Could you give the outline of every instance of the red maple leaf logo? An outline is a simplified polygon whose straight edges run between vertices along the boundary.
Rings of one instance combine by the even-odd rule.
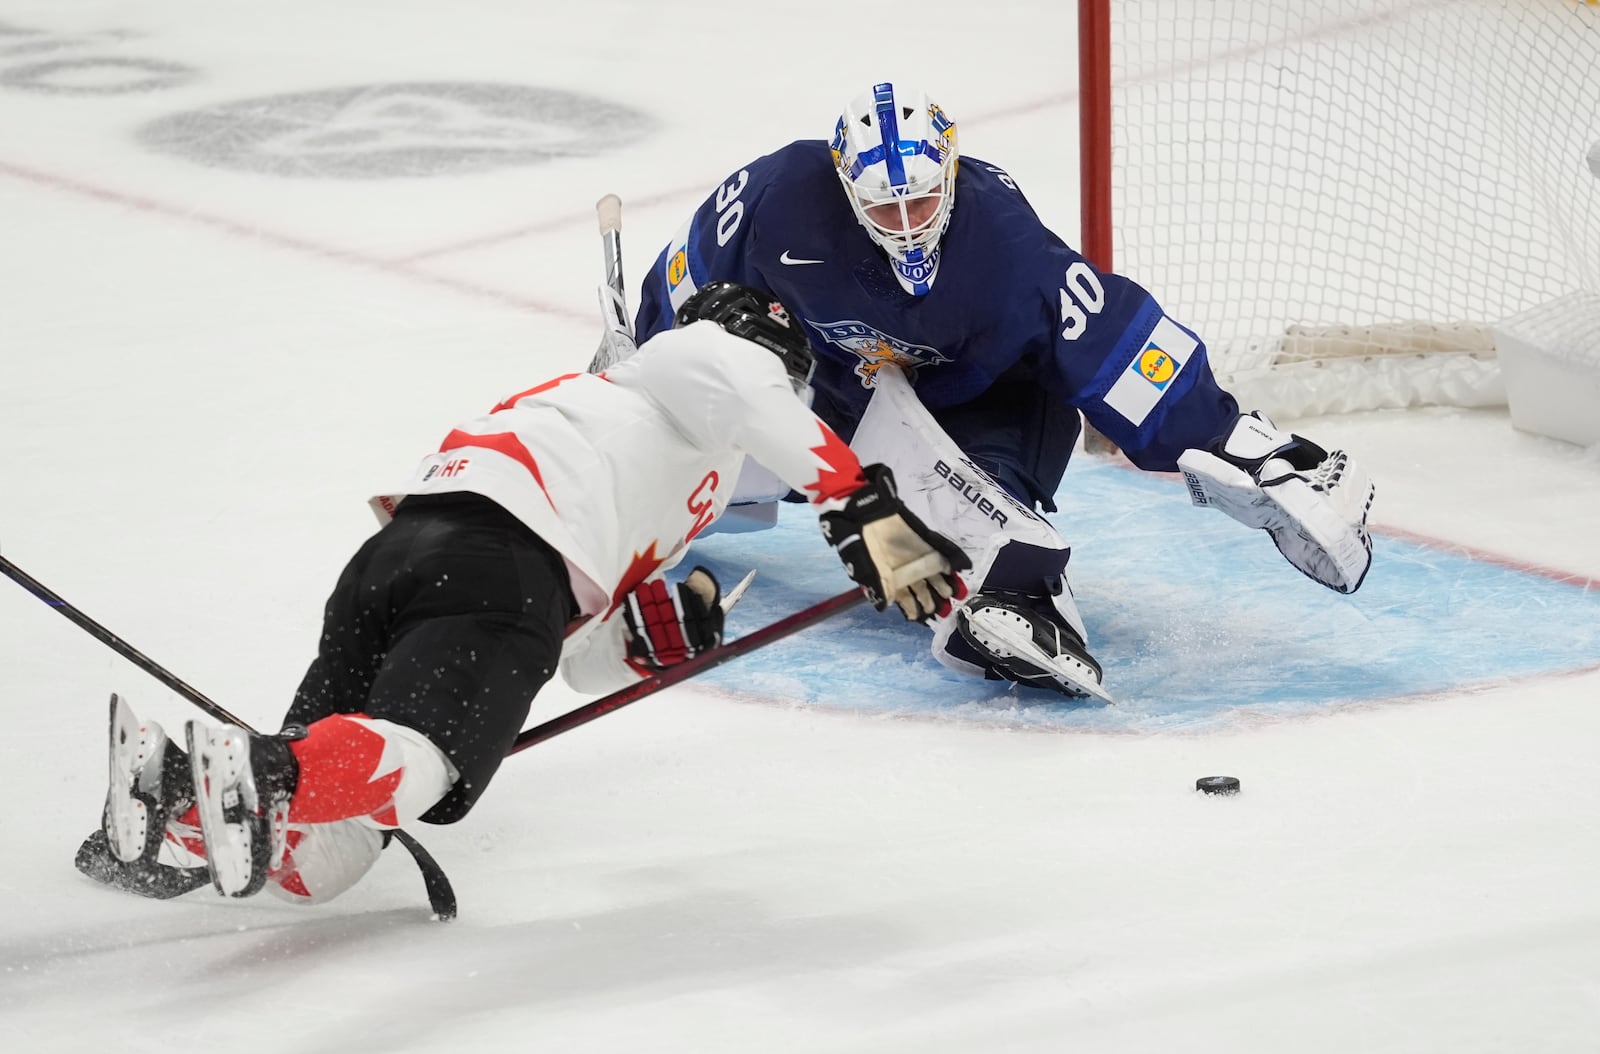
[[[305,738],[289,744],[297,762],[299,775],[294,796],[290,804],[290,821],[296,823],[324,823],[367,815],[381,825],[392,827],[400,825],[392,799],[406,771],[402,765],[378,776],[386,742],[384,734],[359,720],[363,715],[336,714],[312,723]]]
[[[818,425],[822,435],[822,443],[810,449],[823,463],[816,480],[802,488],[813,493],[813,502],[843,497],[865,485],[866,481],[858,458],[846,443],[827,425],[819,421]]]
[[[635,552],[612,597],[612,603],[604,617],[608,618],[621,606],[628,594],[653,575],[664,562],[664,558],[656,555],[657,542],[653,540],[643,554]]]

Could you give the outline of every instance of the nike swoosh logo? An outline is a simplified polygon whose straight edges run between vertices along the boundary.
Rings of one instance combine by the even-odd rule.
[[[799,259],[791,257],[789,250],[785,250],[780,256],[780,263],[787,265],[823,264],[826,261],[814,259]]]

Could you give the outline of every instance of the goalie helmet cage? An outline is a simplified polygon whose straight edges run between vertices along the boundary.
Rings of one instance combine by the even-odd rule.
[[[1285,416],[1424,404],[1487,405],[1505,402],[1494,354],[1493,327],[1556,302],[1592,305],[1574,342],[1600,353],[1600,177],[1585,160],[1600,138],[1600,7],[1592,0],[1227,0],[1174,4],[1079,0],[1082,249],[1091,262],[1138,280],[1179,320],[1205,338],[1217,376],[1247,405]]]

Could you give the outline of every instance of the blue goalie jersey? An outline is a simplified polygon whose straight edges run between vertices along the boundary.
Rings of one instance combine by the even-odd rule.
[[[924,296],[903,292],[883,255],[854,217],[824,141],[803,139],[756,160],[737,172],[706,200],[661,253],[644,281],[636,328],[640,340],[671,326],[675,311],[701,284],[725,279],[769,290],[805,324],[817,355],[816,412],[847,437],[867,405],[877,370],[890,363],[907,371],[921,400],[969,452],[972,429],[962,410],[976,405],[1012,443],[1067,446],[1041,459],[1046,468],[1001,481],[1048,505],[1078,429],[1074,407],[1142,469],[1171,472],[1184,449],[1206,446],[1229,431],[1239,411],[1235,399],[1216,384],[1199,337],[1168,316],[1150,294],[1128,278],[1097,270],[1045,226],[1005,172],[971,156],[960,159],[955,202],[936,281]],[[1042,398],[1071,423],[1006,430],[1007,419],[1026,412],[1006,402]]]

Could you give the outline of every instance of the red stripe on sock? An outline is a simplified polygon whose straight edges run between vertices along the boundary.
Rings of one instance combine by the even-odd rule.
[[[390,827],[396,823],[392,797],[404,774],[403,767],[374,778],[386,743],[385,736],[350,716],[336,715],[312,723],[306,738],[289,743],[299,766],[299,782],[290,804],[289,821],[296,823],[327,823],[357,817],[371,817]]]
[[[305,884],[294,860],[294,852],[304,837],[304,832],[297,830],[291,830],[286,833],[286,851],[284,859],[278,870],[274,871],[269,877],[271,881],[290,894],[308,899],[312,898],[312,893]]]

